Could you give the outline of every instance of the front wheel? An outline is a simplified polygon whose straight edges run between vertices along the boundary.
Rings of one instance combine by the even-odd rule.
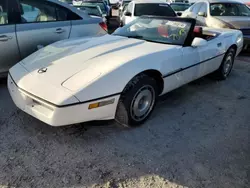
[[[140,74],[132,79],[127,85],[121,95],[117,108],[115,120],[120,124],[127,127],[134,127],[139,125],[143,123],[147,120],[154,108],[158,94],[158,90],[156,81],[152,78],[144,74]]]

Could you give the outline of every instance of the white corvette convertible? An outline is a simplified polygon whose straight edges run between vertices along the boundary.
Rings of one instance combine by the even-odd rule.
[[[242,32],[234,30],[202,28],[195,27],[195,19],[152,17],[142,17],[117,30],[111,35],[91,38],[71,39],[55,43],[40,50],[23,60],[10,69],[8,79],[8,88],[15,104],[22,110],[36,118],[52,126],[60,126],[95,120],[101,120],[114,119],[119,123],[125,126],[135,126],[143,123],[149,116],[153,110],[158,97],[187,83],[211,73],[218,79],[225,79],[231,72],[235,58],[241,50],[243,45]]]

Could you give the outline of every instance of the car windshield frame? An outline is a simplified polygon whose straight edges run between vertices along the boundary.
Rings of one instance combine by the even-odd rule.
[[[190,4],[184,3],[171,3],[170,5],[173,10],[177,12],[182,11],[183,11],[187,10],[190,6]],[[181,10],[177,10],[172,6],[176,6],[185,7],[185,9]]]
[[[250,17],[250,8],[246,5],[241,3],[229,2],[218,2],[214,3],[210,3],[210,7],[209,5],[210,11],[210,15],[213,16],[219,16],[232,17],[230,16],[235,17]],[[245,8],[249,10],[249,15],[237,15],[239,14],[235,15],[216,15],[212,13],[212,8],[210,8],[214,5],[217,5],[215,4],[220,5],[220,4],[222,5],[226,5],[224,4],[231,5],[242,6],[247,7]],[[238,12],[240,12],[239,10]]]
[[[189,18],[171,17],[152,16],[143,16],[138,18],[126,25],[116,30],[112,35],[116,36],[120,36],[129,38],[133,38],[146,41],[155,43],[159,43],[169,45],[176,45],[185,47],[187,46],[191,46],[193,39],[193,32],[195,27],[196,21],[195,19]],[[182,44],[178,43],[168,42],[163,42],[158,40],[154,40],[146,38],[143,38],[143,36],[135,35],[124,34],[125,32],[130,33],[125,30],[127,30],[132,26],[138,24],[136,23],[140,23],[139,21],[144,19],[152,19],[152,22],[154,19],[159,20],[170,21],[175,22],[186,23],[190,24],[189,29],[189,31],[187,31],[186,38],[185,38],[183,43]]]

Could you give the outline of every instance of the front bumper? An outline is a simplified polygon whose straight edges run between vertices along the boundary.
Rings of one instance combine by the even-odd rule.
[[[120,95],[111,96],[104,99],[101,99],[94,101],[93,100],[88,102],[71,105],[66,105],[62,107],[54,105],[39,98],[19,88],[11,77],[12,76],[8,76],[8,89],[13,100],[16,106],[28,114],[51,126],[61,126],[80,123],[95,120],[103,120],[114,119],[117,105]],[[110,100],[114,98],[114,103],[101,107],[89,110],[89,105],[96,102],[100,102],[104,100]]]

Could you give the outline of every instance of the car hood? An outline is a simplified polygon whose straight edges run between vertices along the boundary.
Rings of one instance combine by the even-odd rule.
[[[131,38],[108,35],[100,37],[85,38],[79,39],[72,39],[58,42],[48,46],[38,51],[25,59],[20,64],[26,69],[30,76],[34,76],[39,80],[58,86],[61,86],[67,80],[82,71],[86,71],[86,80],[81,81],[86,83],[95,78],[101,76],[101,74],[109,72],[127,62],[138,58],[145,55],[170,48],[174,48],[174,45],[159,44]],[[41,70],[46,70],[45,72]]]
[[[218,17],[214,17],[217,19],[230,24],[236,28],[236,29],[245,28],[250,28],[250,17],[238,16],[216,16]]]

